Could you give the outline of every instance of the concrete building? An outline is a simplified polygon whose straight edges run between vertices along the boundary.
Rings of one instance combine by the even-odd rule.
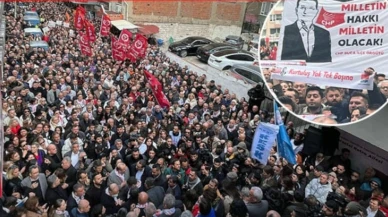
[[[242,31],[242,25],[244,20],[247,3],[238,1],[232,2],[217,2],[203,1],[199,2],[177,1],[165,1],[161,2],[155,1],[132,1],[128,2],[123,2],[121,7],[116,3],[109,7],[114,11],[121,11],[124,15],[125,19],[136,24],[150,24],[158,26],[160,30],[156,37],[166,41],[171,37],[175,40],[179,40],[188,36],[202,36],[213,40],[218,38],[222,40],[229,35],[240,35]]]
[[[268,40],[269,39],[270,44],[276,43],[279,41],[280,31],[281,25],[282,15],[284,4],[282,1],[275,5],[273,3],[269,3],[271,8],[274,7],[272,11],[268,11],[269,7],[268,6],[262,7],[261,13],[269,15],[265,23],[264,21],[263,29],[261,33],[261,37]],[[261,16],[264,17],[264,15]]]

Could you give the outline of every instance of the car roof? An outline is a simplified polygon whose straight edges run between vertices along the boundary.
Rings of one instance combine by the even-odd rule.
[[[189,36],[191,37],[186,37],[194,40],[209,40],[209,41],[211,40],[204,37],[196,36]]]
[[[218,57],[227,55],[232,54],[246,54],[252,56],[253,56],[252,53],[249,52],[244,50],[228,49],[227,50],[219,51],[213,54],[213,55]]]
[[[229,44],[225,43],[212,43],[208,44],[201,47],[204,48],[211,50],[209,49],[212,49],[220,47],[230,47],[232,48],[233,46]]]

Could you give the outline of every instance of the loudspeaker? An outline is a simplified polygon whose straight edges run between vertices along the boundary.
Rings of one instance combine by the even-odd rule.
[[[339,145],[340,133],[336,128],[332,127],[322,127],[323,139],[322,150],[324,155],[327,156],[333,156],[335,152]]]
[[[304,146],[302,152],[303,154],[312,156],[321,151],[323,142],[323,134],[321,129],[316,128],[312,126],[310,126],[307,130],[304,141]]]

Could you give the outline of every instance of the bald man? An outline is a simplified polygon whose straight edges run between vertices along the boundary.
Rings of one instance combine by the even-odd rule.
[[[135,206],[140,209],[139,215],[137,216],[145,216],[145,209],[148,205],[148,194],[145,192],[141,192],[138,196],[138,204]]]
[[[42,165],[42,170],[46,172],[46,171],[50,171],[50,173],[53,173],[56,169],[60,167],[61,165],[62,158],[60,154],[59,155],[57,147],[53,144],[51,144],[47,146],[47,154],[44,159],[44,161]]]
[[[273,210],[271,210],[268,212],[267,213],[266,217],[281,217],[281,215],[277,212]]]
[[[102,194],[101,199],[101,203],[106,209],[106,215],[112,215],[118,212],[120,208],[124,205],[124,201],[119,198],[119,186],[115,183],[111,183],[105,190]]]
[[[90,205],[88,200],[83,199],[79,201],[78,207],[73,208],[71,212],[71,216],[76,217],[89,217],[88,212],[89,214],[90,209]]]

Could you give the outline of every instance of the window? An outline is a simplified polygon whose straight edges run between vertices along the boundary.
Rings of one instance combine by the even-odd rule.
[[[195,41],[194,40],[193,45],[202,45],[207,44],[207,42],[201,41]]]
[[[270,15],[270,21],[274,21],[272,22],[277,21],[281,21],[282,19],[282,15],[280,14],[274,14]]]
[[[244,77],[249,79],[251,77],[251,73],[250,72],[243,69],[237,68],[235,70],[236,72]]]
[[[262,82],[262,80],[260,76],[256,74],[252,73],[251,76],[251,78],[250,79],[255,82],[257,83]]]
[[[240,61],[244,59],[243,58],[242,55],[230,55],[226,57],[227,59]]]
[[[275,34],[279,34],[280,32],[280,28],[272,28],[271,30],[270,28],[270,33],[271,35]]]
[[[260,15],[267,16],[275,4],[276,3],[263,2],[261,6],[261,8]]]
[[[244,54],[245,55],[240,55],[242,56],[242,60],[245,61],[254,61],[255,60],[252,56]]]

